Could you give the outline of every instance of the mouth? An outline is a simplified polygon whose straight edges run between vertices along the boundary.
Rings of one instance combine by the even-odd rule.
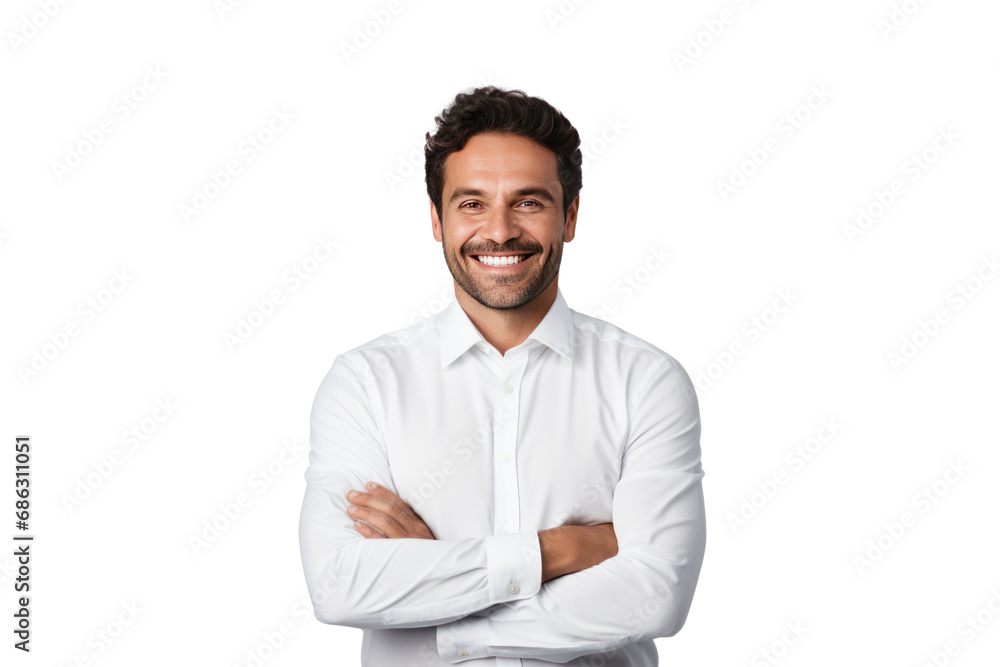
[[[497,270],[515,270],[536,253],[507,253],[505,254],[492,254],[470,255],[476,262],[485,267]]]

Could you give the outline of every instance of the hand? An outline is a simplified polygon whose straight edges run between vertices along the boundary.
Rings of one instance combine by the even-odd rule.
[[[356,520],[355,529],[365,537],[371,539],[399,538],[436,539],[432,532],[411,506],[390,490],[373,482],[368,482],[369,492],[350,491],[346,496],[352,504],[348,509],[349,516]]]
[[[612,522],[593,526],[563,526],[539,531],[539,542],[542,554],[542,582],[597,565],[618,554],[618,544]]]

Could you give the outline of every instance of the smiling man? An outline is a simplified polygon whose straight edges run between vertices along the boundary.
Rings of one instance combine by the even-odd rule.
[[[575,236],[581,184],[580,136],[566,118],[545,100],[488,86],[458,95],[436,120],[436,133],[426,137],[426,177],[432,229],[455,281],[455,299],[443,312],[338,355],[319,387],[311,412],[310,461],[300,523],[302,562],[318,621],[363,629],[361,664],[367,667],[458,664],[539,667],[549,664],[632,666],[659,664],[653,638],[674,636],[686,621],[706,547],[699,414],[692,381],[678,362],[657,347],[609,323],[569,309],[557,285],[563,245]]]

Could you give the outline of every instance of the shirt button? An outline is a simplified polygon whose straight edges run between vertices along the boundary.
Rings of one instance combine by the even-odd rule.
[[[460,657],[464,657],[468,656],[468,651],[465,649],[461,649],[457,652]]]
[[[510,460],[510,455],[507,453],[503,453],[501,456],[501,460],[506,463]]]
[[[505,384],[503,388],[505,393],[509,394],[513,393],[514,389],[512,385],[508,384]]]
[[[510,594],[515,595],[519,593],[519,586],[516,584],[511,584],[508,589],[508,590]]]

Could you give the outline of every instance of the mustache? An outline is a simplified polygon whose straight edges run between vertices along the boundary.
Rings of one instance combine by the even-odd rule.
[[[535,254],[541,252],[541,247],[534,246],[528,247],[510,247],[497,246],[493,247],[483,247],[468,249],[463,252],[467,255],[492,254],[511,254],[518,253]]]

